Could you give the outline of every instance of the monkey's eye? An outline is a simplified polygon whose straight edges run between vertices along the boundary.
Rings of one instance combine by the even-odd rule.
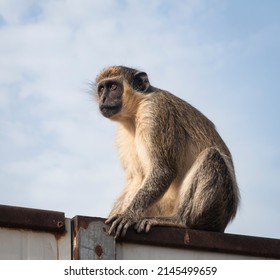
[[[110,88],[112,90],[116,90],[117,89],[117,85],[116,84],[112,84]]]
[[[104,86],[100,86],[98,90],[99,95],[101,95],[102,94],[104,90]]]

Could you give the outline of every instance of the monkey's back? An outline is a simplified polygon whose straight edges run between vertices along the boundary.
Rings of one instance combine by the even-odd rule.
[[[153,102],[153,107],[158,108],[155,111],[155,118],[157,121],[154,125],[153,129],[158,129],[167,133],[171,133],[173,137],[178,140],[176,142],[180,145],[192,145],[197,154],[209,147],[216,147],[224,154],[229,157],[231,157],[230,152],[226,145],[217,131],[214,124],[201,112],[187,102],[167,91],[158,90],[154,92],[150,102]],[[176,127],[174,131],[172,131],[172,127]]]

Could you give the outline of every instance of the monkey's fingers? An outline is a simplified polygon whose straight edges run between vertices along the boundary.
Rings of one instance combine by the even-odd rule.
[[[121,220],[120,216],[119,218],[116,219],[112,222],[112,221],[111,219],[108,223],[112,223],[111,222],[113,223],[112,224],[109,230],[108,229],[108,234],[111,235],[113,235],[111,234],[115,231],[119,224]],[[116,233],[115,234],[116,236]]]
[[[146,219],[144,219],[135,224],[134,229],[135,227],[135,229],[138,233],[143,231],[145,227],[145,223]]]
[[[151,228],[152,225],[156,224],[155,220],[153,219],[144,219],[142,220],[135,225],[135,230],[136,228],[137,232],[141,232],[143,231],[148,232]]]
[[[121,219],[120,221],[120,219],[116,221],[113,224],[116,222],[118,222],[114,225],[116,229],[115,238],[116,239],[118,239],[119,236],[125,236],[127,230],[130,225],[130,223],[125,219]]]
[[[124,219],[126,218],[122,219],[121,218],[119,219],[113,223],[113,224],[116,229],[115,235],[115,239],[116,239],[120,236],[124,237],[126,233],[128,228],[133,224],[133,221],[132,221],[128,219]]]
[[[114,235],[116,240],[119,236],[125,236],[126,233],[129,226],[131,226],[132,222],[120,215],[115,215],[113,216],[108,218],[105,222],[107,224],[112,224],[109,230],[108,229],[108,234],[111,235],[114,231],[115,233]]]
[[[118,238],[121,234],[122,229],[123,225],[121,224],[117,225],[119,226],[115,226],[117,227],[116,230],[114,238],[117,239],[118,239]]]
[[[147,223],[146,226],[145,232],[149,232],[152,226],[153,225],[155,225],[151,223]]]
[[[114,215],[112,216],[107,218],[107,221],[106,219],[105,224],[109,224],[112,223],[112,222],[120,217],[120,215]]]

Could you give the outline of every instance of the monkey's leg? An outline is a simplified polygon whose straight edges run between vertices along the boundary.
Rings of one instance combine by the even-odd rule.
[[[177,216],[188,228],[203,230],[216,231],[223,232],[229,222],[234,216],[236,212],[238,201],[238,196],[236,183],[232,165],[226,156],[221,154],[215,147],[211,147],[202,151],[193,165],[183,182],[180,196],[180,201]]]
[[[164,226],[171,226],[191,228],[205,230],[219,231],[223,232],[230,219],[235,215],[238,201],[236,192],[235,179],[229,163],[225,157],[215,148],[208,148],[200,154],[188,173],[181,186],[176,214],[171,217],[165,217],[145,218],[138,222],[135,227],[138,232],[143,231],[149,231],[151,227],[155,225]]]

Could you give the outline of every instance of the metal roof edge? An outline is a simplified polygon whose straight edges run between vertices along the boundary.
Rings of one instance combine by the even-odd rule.
[[[147,233],[137,233],[133,228],[129,228],[125,236],[118,239],[116,243],[131,243],[184,249],[192,249],[213,252],[228,253],[241,255],[265,257],[266,258],[280,259],[280,239],[267,238],[243,235],[195,230],[172,227],[155,226]],[[98,222],[105,222],[105,219],[96,217],[76,216],[71,220],[77,233],[80,227],[86,229],[91,223]]]
[[[46,210],[35,209],[31,208],[19,207],[14,206],[0,205],[0,227],[5,227],[36,230],[41,230],[53,232],[65,232],[65,214],[62,212]]]

